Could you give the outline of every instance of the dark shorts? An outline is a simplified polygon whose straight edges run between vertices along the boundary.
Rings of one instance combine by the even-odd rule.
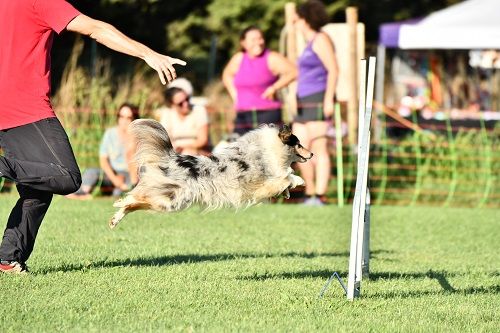
[[[297,115],[294,119],[294,123],[295,122],[303,123],[311,121],[323,121],[328,120],[324,117],[323,106],[324,97],[325,91],[299,98],[298,99]]]
[[[260,110],[242,111],[238,111],[236,115],[234,132],[242,135],[258,127],[263,124],[274,124],[278,126],[282,126],[282,113],[281,109],[273,109],[269,110]]]

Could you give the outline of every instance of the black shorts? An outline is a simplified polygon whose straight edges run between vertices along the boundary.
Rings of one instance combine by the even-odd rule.
[[[298,99],[297,115],[294,119],[294,122],[303,123],[311,121],[324,121],[328,119],[324,117],[323,104],[325,91],[299,98]]]
[[[235,122],[234,132],[242,135],[258,127],[263,124],[274,124],[278,126],[282,126],[282,113],[281,109],[273,109],[269,110],[259,110],[241,111],[237,111]]]

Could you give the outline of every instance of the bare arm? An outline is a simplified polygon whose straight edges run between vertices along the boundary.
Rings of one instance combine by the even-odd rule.
[[[233,56],[230,60],[226,66],[223,71],[222,79],[225,86],[233,101],[236,103],[237,93],[234,83],[234,78],[240,66],[243,56],[243,52],[239,52]]]
[[[186,144],[185,146],[179,147],[181,150],[188,149],[193,149],[197,150],[202,148],[206,146],[208,142],[208,124],[206,124],[198,128],[196,140],[190,144]]]
[[[171,81],[176,78],[176,72],[173,66],[175,64],[183,65],[187,64],[182,60],[160,54],[152,50],[148,47],[128,37],[113,26],[102,21],[96,20],[82,14],[80,14],[73,19],[67,26],[67,30],[89,36],[98,42],[113,50],[136,57],[143,59],[147,64],[157,72],[163,85]]]
[[[262,96],[263,98],[270,99],[274,99],[276,92],[280,89],[285,87],[297,77],[298,72],[296,66],[289,60],[279,53],[275,52],[270,52],[268,59],[268,66],[273,74],[278,75],[279,79],[272,85],[266,89]]]
[[[338,63],[337,63],[335,51],[333,43],[329,37],[324,33],[320,33],[313,43],[313,50],[318,56],[328,72],[326,89],[325,93],[324,102],[324,114],[328,117],[333,115],[334,109],[334,99],[338,76]]]
[[[195,145],[196,143],[196,147],[195,148],[199,149],[205,147],[208,143],[208,124],[206,124],[199,128],[197,139]]]

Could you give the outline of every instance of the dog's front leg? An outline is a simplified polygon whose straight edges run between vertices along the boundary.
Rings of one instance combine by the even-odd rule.
[[[283,189],[281,193],[285,199],[289,199],[290,198],[290,194],[289,189],[292,189],[298,186],[304,185],[305,184],[304,180],[300,177],[292,174],[289,174],[286,179],[287,184],[285,188]]]
[[[294,187],[305,185],[305,181],[300,177],[292,174],[291,173],[288,177],[289,182],[290,180],[290,184],[289,188],[296,188]]]

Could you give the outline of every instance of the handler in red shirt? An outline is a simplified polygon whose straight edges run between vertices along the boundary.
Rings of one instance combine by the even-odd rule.
[[[111,25],[85,16],[64,0],[0,0],[0,145],[4,152],[4,156],[0,156],[0,176],[15,181],[20,197],[10,214],[0,247],[0,272],[27,272],[26,263],[33,249],[37,233],[54,194],[68,194],[77,190],[81,183],[81,175],[66,133],[55,115],[50,102],[50,54],[54,33],[60,34],[64,29],[87,35],[106,46],[120,52],[143,59],[151,67],[157,72],[163,85],[177,77],[173,64],[185,65],[184,61],[166,56],[155,52],[146,46],[129,38]]]

